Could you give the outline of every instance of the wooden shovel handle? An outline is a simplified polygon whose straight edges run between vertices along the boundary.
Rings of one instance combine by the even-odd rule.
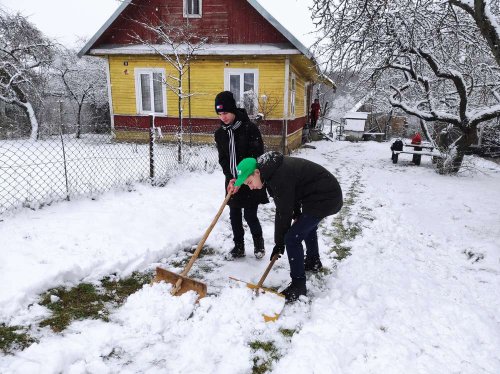
[[[278,260],[279,256],[277,253],[271,260],[264,273],[260,279],[257,285],[257,290],[262,287],[263,283],[265,280],[271,269],[276,261]]]
[[[186,276],[189,271],[200,253],[204,244],[223,211],[228,202],[232,195],[231,193],[228,193],[217,213],[210,225],[205,232],[196,249],[190,260],[184,269],[181,274],[182,276]]]

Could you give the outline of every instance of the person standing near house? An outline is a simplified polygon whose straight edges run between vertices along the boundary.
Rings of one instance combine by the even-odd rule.
[[[319,99],[315,99],[313,103],[311,105],[310,116],[311,124],[311,128],[315,128],[320,115],[321,109],[319,101]]]
[[[264,148],[262,137],[257,125],[250,121],[245,109],[237,108],[233,94],[227,90],[218,94],[215,99],[215,110],[220,120],[220,127],[216,130],[214,135],[218,153],[219,162],[225,176],[225,187],[227,192],[234,189],[233,185],[237,175],[237,164],[245,158],[252,157],[256,158],[263,154]],[[261,258],[265,255],[264,241],[261,226],[257,214],[259,204],[264,204],[269,202],[265,191],[252,191],[246,186],[242,186],[238,194],[229,199],[230,215],[230,220],[233,233],[234,247],[230,252],[228,258],[233,259],[245,256],[243,216],[249,227],[253,238],[254,253],[257,258]]]
[[[281,256],[286,248],[290,268],[291,284],[282,292],[288,302],[293,302],[303,295],[307,294],[305,271],[318,272],[322,267],[319,252],[317,232],[318,226],[321,220],[340,211],[343,204],[342,190],[336,178],[324,167],[311,161],[299,158],[285,156],[277,152],[268,152],[257,158],[246,158],[237,165],[238,177],[234,183],[235,188],[229,191],[236,194],[238,186],[247,186],[252,190],[261,190],[265,186],[269,194],[274,200],[276,206],[275,225],[275,244],[271,256],[271,260],[276,256]],[[306,256],[304,260],[303,240],[306,245]]]
[[[414,145],[420,144],[422,143],[422,139],[420,134],[417,130],[411,139],[411,144],[416,144]],[[421,161],[421,157],[420,153],[419,155],[414,154],[412,157],[412,161],[417,165],[420,165]],[[414,150],[417,151],[422,151],[422,148],[420,147],[414,147]]]

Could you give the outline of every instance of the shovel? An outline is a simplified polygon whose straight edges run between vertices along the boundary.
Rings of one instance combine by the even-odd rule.
[[[285,303],[285,296],[277,291],[263,287],[263,284],[275,262],[277,261],[280,256],[277,253],[271,260],[259,281],[256,285],[230,276],[230,279],[240,282],[242,282],[246,284],[249,289],[255,290],[255,295],[259,297],[259,291],[261,290],[268,293],[273,297],[268,300],[271,305],[269,305],[270,310],[263,313],[263,317],[265,322],[275,321],[279,318],[280,314],[284,307]]]
[[[171,295],[180,295],[189,291],[194,291],[199,295],[199,299],[205,297],[207,293],[207,288],[206,284],[196,280],[187,277],[188,273],[195,261],[198,257],[206,240],[219,218],[228,202],[231,197],[231,193],[227,193],[226,197],[213,220],[203,236],[190,260],[182,272],[178,274],[159,267],[156,268],[156,275],[153,282],[165,281],[174,285],[171,291]]]

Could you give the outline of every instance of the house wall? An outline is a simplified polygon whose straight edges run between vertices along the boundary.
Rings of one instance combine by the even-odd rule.
[[[254,57],[205,57],[194,60],[191,65],[191,93],[194,94],[191,99],[191,116],[198,118],[216,118],[214,107],[214,99],[217,93],[224,90],[224,68],[259,69],[259,95],[266,94],[268,101],[275,100],[279,101],[268,115],[267,119],[283,119],[283,107],[282,103],[284,82],[284,56]],[[109,56],[110,70],[111,91],[113,106],[113,114],[118,115],[137,115],[135,77],[134,72],[136,68],[160,68],[165,69],[166,74],[176,75],[178,73],[165,61],[158,56]],[[177,96],[171,90],[167,88],[167,117],[179,117]],[[187,117],[189,108],[187,99],[185,99],[183,113]],[[187,73],[184,78],[184,91],[188,91]]]
[[[202,0],[202,18],[189,18],[189,23],[195,33],[199,36],[209,37],[208,43],[240,44],[253,43],[285,43],[290,44],[287,39],[245,0]],[[133,4],[129,5],[101,36],[94,45],[113,44],[129,44],[134,42],[134,36],[138,34],[141,38],[155,42],[155,37],[143,29],[139,22],[150,22],[154,20],[172,25],[182,25],[187,23],[183,15],[183,0],[134,0]]]
[[[224,90],[224,68],[247,69],[259,69],[259,98],[265,93],[268,104],[273,104],[274,109],[266,114],[266,125],[262,129],[268,136],[266,140],[269,146],[279,148],[285,119],[283,100],[285,81],[285,56],[248,57],[222,56],[202,56],[191,63],[191,93],[195,94],[191,99],[191,115],[194,132],[210,134],[220,125],[214,110],[214,99],[217,93]],[[147,133],[130,133],[131,128],[147,129],[149,125],[148,116],[138,115],[136,101],[135,68],[162,68],[168,73],[175,73],[171,66],[159,56],[144,56],[109,56],[111,91],[115,128],[129,128],[126,132],[117,132],[117,140],[147,140]],[[307,79],[299,69],[291,64],[290,69],[296,76],[296,111],[294,117],[289,116],[286,123],[288,149],[294,149],[300,145],[302,129],[306,121],[304,107],[305,83]],[[166,87],[167,99],[167,115],[155,117],[155,126],[162,127],[166,141],[172,141],[167,133],[176,131],[178,124],[178,103],[176,95]],[[183,115],[186,120],[189,115],[188,100],[184,100]],[[212,135],[199,135],[195,141],[212,141]],[[188,90],[187,74],[184,83],[184,90]],[[263,105],[263,100],[259,99],[259,105]]]

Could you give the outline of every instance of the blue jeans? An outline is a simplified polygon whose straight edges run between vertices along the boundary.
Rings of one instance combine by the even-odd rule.
[[[242,209],[243,211],[243,215],[250,229],[252,236],[258,238],[262,237],[262,229],[259,221],[257,216],[258,204],[250,207],[242,208],[238,208],[230,207],[230,220],[233,232],[233,239],[235,243],[244,243],[244,232],[242,216]]]
[[[306,245],[308,259],[319,259],[319,252],[317,232],[318,226],[321,219],[304,213],[299,216],[296,222],[292,224],[285,236],[285,240],[286,250],[290,266],[290,276],[293,278],[305,278],[304,261],[304,252],[302,244],[303,240]]]

